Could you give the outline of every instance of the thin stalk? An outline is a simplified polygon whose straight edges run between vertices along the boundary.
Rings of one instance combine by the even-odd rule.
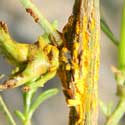
[[[117,106],[115,110],[112,114],[108,119],[105,125],[117,125],[120,120],[124,114],[125,110],[125,97],[121,98],[121,99]]]
[[[25,93],[24,98],[24,117],[23,124],[26,125],[31,125],[31,119],[33,114],[42,102],[43,102],[52,96],[56,94],[57,94],[58,90],[56,89],[51,89],[46,91],[38,96],[34,102],[32,102],[32,98],[34,94],[37,90],[38,89],[34,89],[32,90],[28,91],[30,92]],[[22,118],[22,114],[20,113],[17,114],[21,115]]]
[[[34,94],[37,90],[37,88],[30,90],[29,91],[24,93],[23,95],[24,101],[24,116],[25,118],[23,122],[24,125],[31,125],[31,118],[29,114],[30,108],[32,102],[32,98]]]
[[[24,100],[24,109],[25,107],[24,111],[25,109],[25,113],[26,115],[29,111],[32,99],[32,98],[34,94],[37,90],[38,89],[33,89],[27,92],[24,92],[23,96]]]
[[[39,24],[44,30],[44,31],[50,35],[52,35],[56,41],[57,43],[55,44],[60,45],[62,44],[62,40],[60,35],[55,27],[51,25],[48,21],[42,14],[38,9],[33,3],[33,2],[30,1],[32,0],[19,0],[25,8],[28,13],[34,18],[35,22]]]
[[[29,113],[29,115],[31,118],[33,114],[40,105],[40,104],[52,96],[55,96],[53,95],[57,94],[58,90],[56,89],[51,89],[49,90],[48,90],[39,95],[32,105],[31,106]]]
[[[117,40],[112,32],[109,27],[106,23],[104,19],[102,17],[101,20],[101,28],[102,30],[105,34],[113,43],[114,44],[117,46],[119,45],[119,41]]]
[[[24,114],[21,113],[23,112],[21,112],[17,110],[16,109],[15,113],[18,117],[19,118],[23,121],[25,120]]]
[[[31,121],[28,119],[22,124],[25,125],[31,125]]]
[[[123,5],[122,16],[121,29],[120,39],[119,50],[119,68],[121,69],[125,69],[125,0],[124,0]]]
[[[19,0],[25,8],[27,12],[29,12],[34,19],[35,21],[39,23],[40,26],[44,29],[46,33],[50,33],[49,34],[54,32],[55,30],[52,26],[48,21],[42,14],[38,9],[31,1],[32,0]],[[28,10],[29,8],[29,11]]]
[[[125,0],[124,0],[123,5],[122,15],[121,30],[120,37],[120,41],[118,49],[118,57],[119,55],[118,61],[119,71],[121,72],[125,70]],[[116,125],[118,124],[120,120],[123,116],[125,112],[125,98],[123,93],[121,96],[120,94],[120,100],[116,108],[112,114],[111,114],[107,120],[105,125]],[[121,81],[119,82],[123,84],[123,88],[124,86],[124,78],[120,77],[122,76],[119,77],[119,74],[116,74],[119,79],[120,80],[116,82],[118,82]]]
[[[0,95],[0,106],[1,108],[5,113],[7,117],[8,121],[11,125],[16,125],[16,123],[13,118],[6,105],[4,101]]]

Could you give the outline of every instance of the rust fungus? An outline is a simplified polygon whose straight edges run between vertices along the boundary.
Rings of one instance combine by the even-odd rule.
[[[36,23],[39,21],[39,18],[34,12],[31,8],[27,8],[26,11],[28,13],[33,17]]]
[[[2,27],[5,32],[8,32],[8,28],[7,25],[4,21],[0,21],[0,27]]]
[[[97,106],[98,100],[97,90],[98,84],[98,75],[99,53],[99,28],[100,28],[98,24],[99,22],[99,18],[95,18],[99,15],[98,10],[98,8],[95,8],[95,5],[93,5],[97,3],[92,1],[94,0],[75,0],[75,2],[72,15],[69,19],[67,24],[66,25],[63,30],[63,38],[66,43],[66,47],[68,48],[70,52],[68,57],[68,59],[66,55],[62,53],[62,56],[60,53],[60,60],[61,64],[58,72],[61,79],[64,90],[71,89],[74,98],[70,98],[68,91],[63,91],[66,96],[67,103],[70,108],[70,112],[69,125],[97,125],[98,109],[98,104]],[[63,61],[64,59],[69,61],[71,65],[71,70],[66,61]]]
[[[16,80],[12,80],[14,79],[6,81],[5,86],[6,84],[7,88],[12,88],[16,86]]]
[[[25,92],[28,92],[30,89],[30,87],[28,86],[26,86],[21,89]]]

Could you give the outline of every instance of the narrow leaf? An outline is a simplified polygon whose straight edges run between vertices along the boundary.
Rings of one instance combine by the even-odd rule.
[[[29,114],[30,118],[31,117],[35,111],[40,105],[42,103],[46,100],[52,96],[55,96],[53,95],[57,94],[58,90],[56,89],[52,89],[48,90],[39,95],[32,105],[31,106]]]
[[[124,0],[123,4],[122,13],[121,25],[120,36],[120,41],[118,54],[119,68],[125,70],[125,0]]]
[[[101,28],[102,30],[111,41],[117,46],[118,46],[119,42],[115,37],[111,30],[104,19],[102,17],[101,20]]]
[[[107,113],[109,113],[106,115],[110,116],[112,112],[113,106],[113,102],[111,102],[107,105],[108,111]]]
[[[8,122],[9,123],[12,125],[16,125],[16,123],[13,118],[6,105],[1,95],[0,96],[0,107],[1,111],[3,111],[6,115]]]
[[[17,110],[18,111],[15,111],[16,116],[19,118],[23,121],[25,120],[25,118],[23,114],[21,113],[23,112],[21,112]]]
[[[106,104],[104,104],[104,102],[100,100],[99,99],[99,104],[102,111],[105,116],[107,116],[108,112],[108,109]]]

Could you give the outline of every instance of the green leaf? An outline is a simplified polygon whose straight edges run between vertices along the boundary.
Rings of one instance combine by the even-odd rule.
[[[31,117],[35,111],[40,105],[42,103],[46,100],[52,96],[54,96],[56,93],[57,95],[58,89],[51,89],[49,90],[48,90],[40,94],[31,106],[29,114],[30,118]]]
[[[117,46],[118,46],[119,42],[115,37],[113,33],[109,27],[106,22],[102,17],[100,21],[101,21],[101,28],[102,30],[111,41]]]
[[[54,29],[57,29],[58,27],[58,21],[56,20],[54,20],[51,25],[52,25]]]
[[[121,24],[120,37],[120,41],[118,55],[119,67],[121,70],[125,70],[125,0],[124,0],[123,4],[122,15]]]
[[[16,116],[19,118],[23,121],[25,120],[25,118],[23,114],[21,113],[23,112],[21,112],[17,110],[18,111],[15,111]]]
[[[13,118],[13,117],[7,107],[1,95],[0,96],[0,108],[1,112],[5,113],[5,115],[7,119],[6,119],[8,123],[10,123],[12,125],[16,125],[16,123],[14,119]]]
[[[99,100],[99,104],[101,109],[103,113],[106,117],[110,116],[112,112],[113,102],[110,102],[107,106],[103,101]]]
[[[99,100],[99,104],[101,109],[105,116],[107,116],[108,112],[108,110],[107,106],[103,101]]]
[[[110,102],[107,106],[108,111],[107,114],[109,117],[111,115],[113,107],[113,102]]]

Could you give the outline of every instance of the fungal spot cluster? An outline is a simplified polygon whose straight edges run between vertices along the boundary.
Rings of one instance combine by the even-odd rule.
[[[33,17],[36,23],[39,21],[39,17],[35,14],[31,8],[27,8],[26,11],[28,13]]]

